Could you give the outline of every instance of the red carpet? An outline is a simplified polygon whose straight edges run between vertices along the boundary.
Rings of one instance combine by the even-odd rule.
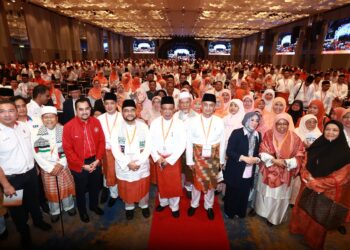
[[[204,250],[217,249],[223,250],[230,249],[226,231],[217,198],[215,197],[214,209],[215,219],[211,221],[207,218],[207,214],[203,207],[203,198],[201,199],[200,206],[196,211],[194,217],[188,217],[187,210],[190,205],[190,201],[186,196],[182,196],[180,203],[180,217],[176,219],[172,217],[170,209],[167,208],[161,212],[154,212],[149,241],[148,245],[148,249],[152,250],[165,249],[200,249]],[[157,198],[156,206],[159,203]]]

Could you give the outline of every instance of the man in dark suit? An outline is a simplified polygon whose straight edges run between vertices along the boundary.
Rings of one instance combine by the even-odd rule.
[[[79,87],[77,86],[71,86],[69,90],[69,94],[70,98],[66,99],[64,103],[63,104],[63,113],[61,121],[60,121],[63,125],[75,117],[75,101],[79,99],[81,95],[81,91]]]

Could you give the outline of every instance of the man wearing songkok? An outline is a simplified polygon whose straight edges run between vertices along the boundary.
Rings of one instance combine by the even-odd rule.
[[[81,92],[80,88],[77,86],[73,86],[69,88],[69,92],[70,98],[66,99],[63,104],[63,124],[67,123],[68,122],[75,117],[76,113],[75,104],[76,101],[80,98]]]
[[[42,170],[41,175],[45,193],[50,210],[51,218],[52,223],[59,221],[60,208],[59,207],[60,202],[62,200],[63,210],[68,212],[69,216],[74,216],[76,213],[74,206],[74,202],[73,195],[75,195],[74,181],[70,171],[67,166],[67,160],[63,150],[62,143],[63,126],[58,123],[57,110],[55,107],[47,106],[42,107],[42,121],[43,125],[34,133],[32,133],[32,142],[35,153],[34,154],[34,158]]]
[[[183,122],[179,119],[173,116],[175,108],[175,103],[173,97],[167,96],[162,98],[161,103],[161,116],[155,119],[151,124],[150,129],[152,140],[152,157],[156,165],[157,180],[159,192],[159,200],[160,204],[157,206],[156,211],[160,212],[164,210],[166,206],[169,206],[172,212],[172,217],[177,218],[180,216],[179,209],[180,196],[182,195],[181,168],[181,158],[186,146],[186,130]]]
[[[134,218],[135,202],[142,209],[142,213],[145,218],[150,217],[150,212],[148,206],[150,182],[150,171],[149,158],[151,150],[151,140],[148,126],[140,120],[136,120],[136,105],[133,99],[126,99],[122,105],[122,114],[123,118],[114,129],[112,133],[111,142],[112,151],[115,158],[116,175],[118,182],[118,191],[121,198],[125,203],[126,217],[129,221]]]
[[[184,122],[186,129],[188,124],[189,120],[197,115],[195,111],[191,109],[192,100],[192,96],[188,91],[184,91],[179,94],[179,111],[174,114],[174,118],[178,118]],[[187,196],[190,198],[191,196],[193,179],[193,175],[191,169],[187,167],[186,162],[186,157],[185,152],[182,156],[182,169],[184,184],[184,186],[187,192]]]
[[[31,136],[28,127],[21,122],[17,122],[17,111],[15,105],[10,101],[2,100],[0,103],[0,183],[5,195],[11,197],[23,191],[22,203],[17,206],[10,206],[9,211],[17,230],[21,236],[21,241],[22,245],[27,247],[31,245],[31,241],[30,230],[27,223],[28,217],[28,213],[30,213],[35,226],[45,231],[50,230],[52,226],[43,221],[43,217],[40,209],[38,188],[37,173],[34,164],[33,150],[31,143]]]
[[[109,207],[112,207],[115,203],[118,197],[117,180],[115,170],[115,159],[113,156],[111,149],[111,137],[113,130],[117,128],[120,124],[122,118],[121,114],[117,110],[117,96],[113,93],[107,92],[104,96],[103,101],[106,112],[99,116],[98,119],[100,122],[105,136],[106,146],[106,151],[102,163],[102,168],[104,176],[104,186],[109,189],[110,197],[108,204]],[[106,201],[108,197],[108,192],[104,188],[102,194],[106,193],[104,198],[100,200]]]
[[[186,153],[186,157],[187,165],[193,170],[194,184],[192,194],[191,206],[188,210],[188,215],[193,216],[197,207],[199,206],[200,197],[202,191],[204,194],[204,207],[210,220],[214,219],[213,205],[214,203],[214,193],[217,186],[217,179],[221,166],[225,161],[225,141],[224,124],[222,119],[214,115],[216,103],[216,98],[214,94],[205,93],[202,99],[202,114],[195,117],[190,120],[187,132],[188,134]]]
[[[0,88],[0,101],[5,100],[9,100],[10,98],[14,96],[14,91],[10,88],[6,88],[2,87],[4,88]]]
[[[89,217],[87,213],[85,194],[88,189],[89,195],[89,204],[90,210],[94,212],[98,215],[103,215],[104,213],[102,209],[98,207],[98,197],[100,189],[101,173],[101,169],[100,165],[105,152],[105,137],[100,122],[95,118],[90,116],[92,108],[89,99],[85,98],[81,98],[76,101],[75,105],[77,114],[75,118],[74,118],[65,125],[63,131],[63,148],[67,158],[68,164],[74,178],[76,193],[77,206],[81,220],[87,224],[89,221]]]

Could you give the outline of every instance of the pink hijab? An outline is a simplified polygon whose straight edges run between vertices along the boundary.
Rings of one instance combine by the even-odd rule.
[[[245,99],[250,99],[252,102],[252,104],[250,108],[244,108],[246,113],[250,112],[254,110],[254,98],[250,95],[247,95],[243,96],[242,100],[243,104]]]

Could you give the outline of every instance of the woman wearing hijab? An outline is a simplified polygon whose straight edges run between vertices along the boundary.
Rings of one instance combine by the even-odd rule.
[[[254,98],[250,95],[245,95],[242,99],[243,104],[244,108],[244,109],[246,113],[251,112],[254,110]]]
[[[226,110],[227,111],[229,107],[231,98],[231,94],[230,90],[226,89],[223,89],[221,95],[222,99],[223,97],[224,106],[224,110]]]
[[[311,114],[306,114],[308,115],[303,116],[300,121],[299,127],[294,130],[294,131],[299,137],[304,144],[305,148],[309,148],[312,143],[319,137],[322,135],[322,134],[317,125],[317,117]],[[300,189],[301,183],[300,175],[299,175],[293,180],[292,187],[292,193],[290,201],[290,204],[294,205],[298,194]]]
[[[202,111],[201,110],[202,106],[201,101],[202,103],[201,98],[197,98],[193,100],[192,105],[192,111],[193,109],[196,113],[201,114]]]
[[[303,102],[299,100],[295,100],[290,107],[287,112],[292,117],[295,127],[298,127],[299,123],[298,123],[300,118],[302,117],[304,113],[303,108]]]
[[[344,127],[344,132],[347,142],[350,148],[350,108],[347,109],[344,109],[340,117],[340,121],[341,121]]]
[[[226,185],[226,189],[224,207],[225,214],[230,218],[237,216],[241,218],[245,218],[248,202],[249,194],[254,182],[254,174],[256,166],[260,161],[258,157],[259,151],[259,147],[261,140],[261,135],[255,130],[259,124],[260,116],[257,112],[248,112],[244,117],[242,122],[243,128],[237,129],[233,131],[229,139],[226,152],[227,158],[226,166],[224,172],[224,178]]]
[[[223,118],[225,129],[225,133],[226,145],[227,143],[229,138],[233,130],[238,129],[242,127],[242,121],[244,117],[245,113],[242,101],[238,99],[232,99],[230,102],[228,109],[228,114]]]
[[[329,114],[329,118],[332,120],[334,120],[341,121],[341,117],[345,109],[346,108],[341,107],[337,107],[335,108],[331,108],[331,110]]]
[[[321,130],[319,131],[323,131],[323,127],[324,125],[328,120],[328,118],[324,115],[326,114],[325,111],[322,101],[318,100],[314,100],[310,102],[307,113],[310,114],[312,114],[316,116],[318,121],[318,128]]]
[[[277,97],[273,100],[272,104],[272,108],[271,112],[264,114],[263,115],[264,120],[266,125],[266,127],[270,129],[274,127],[274,122],[275,118],[278,114],[285,113],[287,105],[285,99],[281,97]],[[288,114],[286,113],[288,117],[289,125],[289,130],[294,131],[294,125],[292,117]]]
[[[265,102],[265,107],[266,111],[271,112],[272,108],[272,104],[273,100],[275,97],[275,93],[273,89],[266,89],[263,94],[262,97],[262,98]]]
[[[222,97],[218,96],[216,98],[216,107],[215,112],[214,114],[219,117],[222,118],[225,116],[226,116],[227,112],[224,108],[224,102]]]
[[[301,178],[303,182],[299,196],[300,198],[306,187],[327,197],[332,200],[345,206],[350,207],[344,202],[349,200],[349,194],[346,187],[350,179],[350,149],[347,144],[342,124],[334,119],[326,123],[323,133],[307,150],[307,158],[304,162],[306,163],[301,170]],[[292,217],[290,225],[290,229],[291,233],[302,234],[307,244],[313,249],[323,249],[327,231],[325,227],[318,223],[299,206],[298,200],[292,212]]]
[[[268,225],[278,225],[286,220],[287,211],[292,190],[291,184],[292,180],[298,173],[304,156],[304,147],[302,142],[296,134],[289,129],[290,123],[289,116],[285,113],[276,115],[273,128],[267,131],[260,146],[260,155],[262,162],[260,169],[259,179],[257,185],[257,191],[255,207],[256,213],[262,217],[266,218]]]
[[[95,103],[95,101],[102,98],[102,89],[100,84],[98,80],[94,80],[93,83],[93,87],[89,90],[88,95],[88,97],[92,103]],[[94,106],[94,104],[91,105]]]
[[[150,116],[148,120],[148,124],[150,127],[150,125],[154,119],[159,118],[157,117],[161,116],[160,109],[161,111],[161,104],[160,106],[161,101],[161,97],[157,96],[154,96],[152,99],[152,108],[149,113]]]

